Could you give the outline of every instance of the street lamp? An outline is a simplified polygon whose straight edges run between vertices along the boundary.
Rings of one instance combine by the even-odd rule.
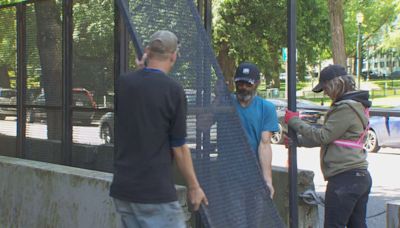
[[[360,80],[361,62],[361,25],[364,19],[364,16],[362,12],[358,12],[356,16],[356,19],[358,27],[357,44],[356,57],[357,61],[356,66],[357,66],[356,70],[356,74],[358,82],[358,89],[360,89]]]

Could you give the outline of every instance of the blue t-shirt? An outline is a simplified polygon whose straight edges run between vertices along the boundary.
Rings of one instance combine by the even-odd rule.
[[[256,95],[251,102],[247,107],[242,107],[236,97],[234,95],[234,103],[238,112],[242,125],[244,128],[250,144],[253,151],[258,158],[258,148],[261,138],[262,132],[266,131],[273,132],[279,131],[278,120],[275,107],[272,103]]]

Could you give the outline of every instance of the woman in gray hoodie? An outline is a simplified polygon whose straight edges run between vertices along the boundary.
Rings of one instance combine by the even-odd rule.
[[[319,82],[312,90],[317,93],[322,91],[331,98],[332,103],[326,115],[323,126],[319,128],[311,126],[300,119],[298,113],[287,110],[285,117],[285,122],[300,135],[298,139],[299,146],[311,147],[316,146],[320,146],[320,163],[322,172],[325,178],[328,182],[325,195],[325,216],[324,227],[352,227],[361,228],[366,227],[366,214],[368,198],[371,189],[372,181],[368,169],[367,155],[363,147],[368,126],[368,110],[371,105],[369,97],[368,91],[356,91],[353,77],[348,75],[344,67],[340,65],[331,65],[321,70]]]

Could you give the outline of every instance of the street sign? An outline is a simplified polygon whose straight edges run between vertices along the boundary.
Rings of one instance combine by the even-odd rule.
[[[282,49],[282,58],[283,62],[286,62],[287,60],[287,48],[285,47],[283,48]]]

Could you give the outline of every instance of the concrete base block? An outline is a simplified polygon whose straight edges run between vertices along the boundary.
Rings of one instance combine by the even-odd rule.
[[[398,201],[392,201],[387,203],[387,228],[400,228],[400,200],[396,200]]]
[[[63,227],[86,228],[92,227],[101,228],[114,228],[121,227],[120,220],[120,216],[116,213],[112,200],[109,196],[109,189],[112,178],[112,174],[108,173],[65,166],[41,162],[8,157],[0,156],[0,227],[28,227],[32,228],[55,227]],[[186,200],[186,188],[182,186],[177,186],[179,200],[184,207],[188,221],[191,214],[187,212]]]

